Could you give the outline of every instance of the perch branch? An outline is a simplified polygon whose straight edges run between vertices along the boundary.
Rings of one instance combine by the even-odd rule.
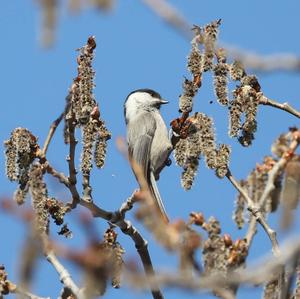
[[[132,208],[132,203],[135,201],[134,194],[124,203],[123,203],[119,210],[115,212],[108,212],[104,210],[99,207],[93,202],[89,202],[82,200],[79,203],[89,209],[93,216],[102,218],[106,220],[119,227],[123,233],[127,235],[132,239],[134,243],[143,265],[145,272],[148,277],[155,275],[150,255],[148,249],[148,242],[144,239],[140,233],[131,223],[131,222],[124,219],[125,212]],[[162,299],[163,296],[157,285],[156,285],[151,288],[152,295],[154,299]]]

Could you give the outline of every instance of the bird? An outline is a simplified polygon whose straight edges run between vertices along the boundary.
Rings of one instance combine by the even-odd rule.
[[[164,100],[159,93],[151,89],[145,88],[132,91],[127,97],[124,104],[124,113],[127,130],[127,139],[129,160],[133,171],[138,182],[141,191],[149,190],[152,197],[162,219],[167,224],[169,220],[158,189],[156,182],[159,178],[160,173],[165,166],[170,164],[169,156],[173,148],[166,125],[161,115],[160,110],[161,105],[165,105],[169,102]]]

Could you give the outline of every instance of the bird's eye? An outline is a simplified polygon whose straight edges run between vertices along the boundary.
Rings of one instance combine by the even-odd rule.
[[[155,102],[154,105],[155,108],[159,109],[161,105],[161,103],[159,102]]]

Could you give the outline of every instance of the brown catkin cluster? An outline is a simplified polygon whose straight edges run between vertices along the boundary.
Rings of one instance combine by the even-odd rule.
[[[299,299],[300,297],[300,268],[299,261],[298,259],[298,264],[296,268],[296,281],[295,285],[294,296],[291,298],[295,299]]]
[[[93,110],[97,104],[93,94],[94,84],[94,79],[95,73],[92,67],[92,63],[94,56],[94,50],[96,46],[95,42],[94,37],[90,37],[86,45],[79,50],[81,54],[77,57],[78,69],[78,75],[75,81],[76,87],[74,97],[74,107],[75,117],[79,124],[85,124],[89,121],[90,115]]]
[[[194,82],[185,78],[184,82],[183,83],[183,92],[179,99],[179,108],[180,112],[191,112],[193,108],[193,99],[195,96],[199,88],[198,87]]]
[[[200,77],[202,76],[203,68],[203,55],[200,50],[199,47],[199,34],[196,33],[196,34],[191,43],[192,46],[191,51],[188,57],[187,67],[190,72],[193,76],[194,78],[199,76]]]
[[[183,188],[187,190],[191,189],[194,179],[198,169],[199,161],[201,155],[205,156],[205,160],[208,167],[216,170],[216,175],[221,178],[226,175],[229,161],[230,150],[229,146],[222,144],[217,150],[216,146],[215,135],[212,119],[204,114],[202,113],[197,113],[188,119],[189,125],[186,139],[182,139],[175,145],[174,156],[177,163],[180,166],[184,169],[182,174],[181,181]]]
[[[26,195],[28,191],[29,170],[32,163],[36,155],[36,151],[38,150],[37,140],[35,136],[28,130],[24,128],[17,128],[11,132],[10,139],[4,142],[5,147],[6,163],[6,174],[8,178],[12,181],[17,181],[19,185],[18,189],[15,193],[14,198],[18,204],[24,203]]]
[[[226,262],[229,257],[228,252],[223,239],[221,235],[220,236],[221,230],[219,221],[212,217],[205,224],[205,228],[208,234],[208,239],[205,241],[202,253],[202,258],[204,263],[205,271],[208,275],[209,274],[218,272],[226,274]]]
[[[4,265],[0,264],[0,296],[2,299],[4,295],[8,295],[10,292],[10,282],[8,280],[8,276],[6,271]]]
[[[230,75],[231,79],[235,81],[240,81],[246,74],[243,66],[241,62],[239,61],[234,61],[229,67]]]
[[[92,168],[93,149],[97,136],[97,122],[96,120],[92,120],[86,124],[82,129],[82,141],[83,147],[81,155],[81,170],[84,176],[85,175],[89,175]]]
[[[215,217],[210,217],[208,222],[203,221],[202,220],[200,224],[204,230],[208,233],[208,238],[205,242],[203,248],[202,257],[204,262],[205,270],[207,274],[215,273],[217,272],[225,275],[229,271],[233,270],[243,265],[248,254],[248,248],[245,240],[238,239],[233,243],[229,235],[225,234],[223,237],[221,234],[221,229],[219,221]]]
[[[29,174],[29,187],[32,199],[32,205],[35,212],[37,229],[38,233],[44,234],[48,232],[49,217],[48,210],[46,206],[47,204],[48,192],[45,184],[43,180],[43,172],[42,167],[40,163],[32,164]]]
[[[211,129],[206,127],[210,124],[210,119],[205,115],[200,113],[198,113],[188,119],[191,123],[188,129],[188,135],[186,139],[179,143],[179,147],[176,143],[174,154],[175,154],[175,158],[180,157],[179,161],[176,160],[177,163],[182,165],[184,169],[181,179],[181,183],[184,189],[189,190],[192,186],[198,168],[200,156],[204,151],[204,146],[206,146],[206,153],[207,151],[207,145],[209,149],[214,143],[214,133]],[[205,136],[208,136],[208,143],[204,145],[203,141]]]
[[[256,203],[259,203],[264,190],[268,179],[268,175],[273,166],[276,161],[271,156],[266,156],[262,164],[257,164],[255,170],[254,168],[245,180],[240,181],[240,183],[243,188],[248,194],[251,199]],[[282,187],[282,172],[276,178],[274,182],[274,188],[267,199],[265,205],[261,210],[263,214],[267,214],[276,211],[280,200]],[[238,194],[236,201],[236,208],[233,215],[233,218],[239,228],[242,228],[244,224],[244,215],[245,207],[243,198]]]
[[[203,55],[200,50],[199,47],[200,42],[203,41],[201,28],[195,25],[194,31],[195,35],[191,42],[192,48],[191,46],[191,51],[187,59],[187,67],[192,75],[193,79],[189,81],[186,77],[183,83],[183,90],[182,94],[179,99],[179,112],[191,112],[193,108],[193,99],[197,93],[201,85],[202,76],[203,68]]]
[[[98,168],[103,168],[106,154],[107,139],[110,139],[110,133],[107,129],[104,122],[100,117],[100,112],[93,93],[94,85],[94,79],[95,73],[92,67],[92,63],[94,56],[94,50],[96,47],[96,42],[94,37],[90,37],[88,40],[86,45],[80,49],[80,54],[77,59],[78,67],[78,76],[75,78],[66,101],[64,139],[67,144],[70,140],[69,136],[70,132],[70,126],[79,126],[82,130],[82,139],[83,147],[81,155],[81,170],[84,176],[89,176],[91,170],[93,165],[93,160]]]
[[[28,189],[28,185],[27,183],[24,189],[18,188],[17,189],[14,193],[13,197],[15,201],[16,201],[18,205],[22,205],[25,202],[26,196],[28,192],[29,188]]]
[[[117,236],[116,232],[112,229],[109,229],[105,232],[104,237],[104,245],[110,252],[110,263],[111,275],[110,273],[112,285],[115,288],[119,288],[121,283],[121,276],[124,263],[123,258],[123,254],[126,252],[117,240],[116,242]]]
[[[107,129],[104,123],[105,122],[102,122],[99,129],[99,133],[97,137],[95,145],[94,158],[95,163],[98,168],[102,168],[104,166],[107,149],[107,142],[110,138],[111,134],[110,133]]]
[[[186,152],[188,147],[188,143],[187,139],[180,139],[176,144],[174,152],[174,158],[178,166],[183,167],[184,167],[186,160]]]
[[[217,151],[216,158],[216,164],[215,169],[216,175],[220,178],[224,178],[226,175],[228,171],[229,160],[231,151],[231,149],[229,146],[225,144],[221,144],[218,149]]]
[[[203,39],[204,47],[203,68],[204,73],[205,72],[212,69],[213,67],[213,61],[215,49],[215,46],[217,38],[218,32],[218,28],[221,22],[221,20],[217,20],[209,24],[204,27],[204,35]]]
[[[273,299],[278,298],[278,282],[279,284],[278,279],[272,279],[271,281],[267,282],[265,286],[264,285],[263,295],[262,299]]]
[[[220,105],[227,106],[229,102],[228,97],[228,90],[227,83],[228,85],[228,80],[227,76],[229,71],[229,67],[227,63],[226,62],[226,54],[224,49],[219,49],[216,54],[217,58],[217,64],[213,66],[214,78],[213,82],[214,84],[214,89],[217,99]]]
[[[37,148],[37,141],[34,135],[30,131],[25,128],[17,128],[12,131],[10,139],[5,141],[4,143],[6,151],[5,150],[6,158],[6,174],[8,178],[12,181],[18,181],[20,185],[24,186],[27,182],[28,178],[28,170],[30,165],[35,157],[35,155]]]
[[[46,202],[46,206],[48,210],[49,215],[51,216],[54,221],[56,225],[62,225],[64,221],[64,217],[69,208],[65,207],[63,203],[54,198],[48,198]]]
[[[257,126],[256,118],[258,103],[259,105],[259,98],[261,95],[259,86],[257,80],[255,76],[244,76],[241,81],[241,85],[234,90],[233,95],[233,99],[230,104],[229,121],[230,119],[229,130],[229,135],[232,137],[237,137],[241,133],[238,139],[240,143],[244,146],[250,146],[254,137],[254,133],[256,132]],[[241,124],[241,117],[244,112],[245,116],[245,120],[243,124]]]

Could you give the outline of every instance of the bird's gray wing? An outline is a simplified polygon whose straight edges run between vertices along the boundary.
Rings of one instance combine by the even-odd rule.
[[[147,179],[149,175],[150,159],[150,154],[153,137],[156,129],[156,122],[153,116],[149,113],[145,113],[128,123],[127,132],[129,155],[132,162],[137,164],[143,172],[145,179]]]

